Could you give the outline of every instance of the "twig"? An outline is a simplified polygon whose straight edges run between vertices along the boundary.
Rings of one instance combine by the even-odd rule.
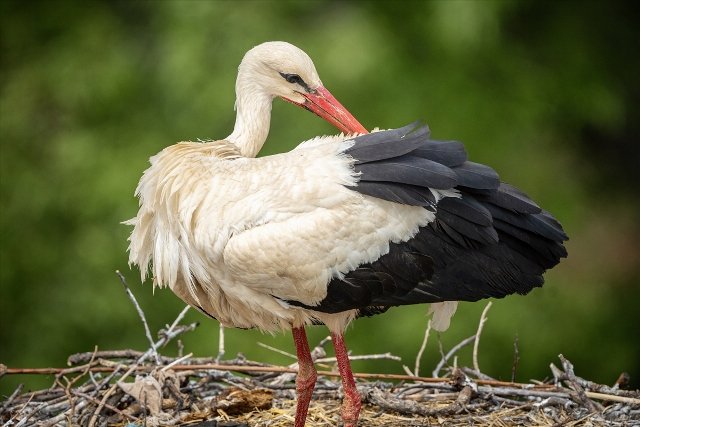
[[[324,358],[326,356],[326,352],[324,346],[331,341],[331,336],[327,336],[321,340],[311,351],[311,356],[312,360],[316,363],[323,363],[318,360]],[[332,362],[336,362],[335,358]],[[349,357],[353,357],[350,354]]]
[[[571,398],[570,394],[566,392],[560,391],[537,390],[514,387],[504,387],[482,386],[478,386],[478,392],[488,392],[496,395],[509,396],[522,396],[527,397],[531,396],[536,397],[550,397],[552,396],[564,398]]]
[[[336,362],[336,357],[331,357],[325,358],[323,357],[326,353],[323,346],[332,339],[330,336],[326,336],[311,352],[312,360],[317,364],[331,363]],[[373,360],[384,359],[401,361],[401,358],[390,353],[386,353],[382,354],[356,355],[348,355],[349,360]],[[297,360],[297,356],[287,352],[260,342],[256,344],[267,349],[278,353],[293,359]]]
[[[448,384],[424,383],[414,383],[412,384],[407,384],[402,390],[397,393],[397,397],[402,397],[409,396],[413,395],[417,393],[426,391],[427,389],[435,391],[436,390],[455,391],[455,386]]]
[[[89,373],[89,368],[93,365],[96,355],[98,351],[98,346],[96,345],[89,361],[88,361],[86,369],[80,374],[72,379],[68,384],[67,390],[71,390],[70,389],[77,381],[88,373]]]
[[[215,357],[216,362],[220,363],[219,362],[224,355],[225,354],[224,335],[224,326],[221,322],[219,325],[218,353],[216,359]]]
[[[297,369],[287,367],[270,365],[263,366],[257,365],[240,365],[218,364],[210,363],[208,364],[197,364],[173,365],[170,369],[177,371],[215,370],[248,373],[276,372],[277,373],[296,373]],[[450,382],[451,378],[436,378],[397,374],[355,373],[354,375],[359,378],[425,382],[430,383],[443,383]],[[7,375],[18,374],[36,374],[40,375],[53,374],[60,374],[63,370],[60,368],[8,368]],[[523,384],[491,380],[476,379],[473,381],[482,384],[516,386],[520,386],[528,388],[538,388],[539,386],[532,384]],[[135,364],[132,368],[131,372],[150,372],[160,367]],[[114,370],[114,367],[95,366],[88,369],[92,372],[110,372]],[[328,371],[318,371],[318,375],[337,377],[341,375],[338,372]],[[550,385],[544,385],[543,388],[554,387]],[[80,367],[85,369],[85,365]]]
[[[47,406],[48,406],[46,402],[45,404],[41,405],[39,405],[28,414],[21,420],[16,424],[17,427],[21,426],[26,422],[32,418],[35,414],[39,412]],[[17,413],[18,414],[20,414],[31,401],[35,394],[33,392],[29,399]],[[7,425],[10,425],[8,421]]]
[[[99,384],[98,386],[96,375],[92,374],[94,373],[90,371],[88,371],[88,373],[92,386],[93,384],[94,389],[99,390]],[[98,376],[99,378],[99,375]]]
[[[149,327],[144,313],[134,295],[129,288],[129,287],[123,274],[117,269],[115,272],[123,286],[128,296],[132,303],[135,307],[142,322],[144,327],[146,337],[149,343],[155,358],[156,363],[160,365],[161,363],[159,355],[156,349],[154,340]]]
[[[639,398],[628,397],[596,392],[586,391],[585,393],[589,398],[593,399],[619,402],[639,405],[641,402]]]
[[[180,364],[192,356],[193,353],[190,353],[177,359],[162,368],[161,370],[164,371],[172,368],[172,367]]]
[[[569,409],[577,405],[572,401],[567,398],[564,398],[555,396],[551,396],[538,402],[533,405],[538,408],[542,408],[552,406],[556,407],[561,406],[567,409]]]
[[[513,342],[514,348],[513,359],[512,370],[511,381],[514,382],[516,378],[517,367],[518,367],[520,357],[519,356],[518,335],[515,334],[514,344]]]
[[[426,347],[428,339],[430,332],[431,324],[431,320],[429,320],[426,327],[422,343],[416,357],[415,364],[414,375],[419,377],[419,371],[421,360],[422,355]]]
[[[601,413],[604,408],[597,404],[592,402],[584,389],[577,380],[574,373],[574,368],[571,362],[566,359],[561,353],[559,357],[563,366],[565,375],[564,381],[574,390],[575,394],[573,398],[593,412]]]
[[[185,332],[191,331],[198,326],[197,322],[189,325],[177,326],[191,306],[186,305],[176,318],[174,322],[170,325],[166,331],[161,330],[159,333],[160,339],[156,344],[156,348],[159,348],[165,345],[174,338]],[[100,386],[96,389],[95,394],[110,382],[119,372],[123,365],[119,365],[115,370],[106,370],[111,373],[105,378]],[[149,350],[141,354],[135,363],[139,365],[151,355],[152,349]],[[81,369],[79,367],[71,369]],[[97,370],[93,370],[95,373]]]
[[[401,357],[394,355],[390,353],[386,353],[382,354],[378,354],[358,355],[348,355],[349,360],[378,360],[383,359],[387,360],[402,361]],[[315,363],[328,363],[336,361],[336,358],[332,357],[322,358],[315,360]]]
[[[295,360],[297,360],[297,356],[285,351],[268,345],[261,342],[257,342],[257,346],[258,344],[259,346],[291,358]]]
[[[78,411],[82,410],[87,404],[87,402],[83,401],[80,402],[73,408],[55,416],[52,418],[43,422],[42,425],[47,426],[52,426],[58,423],[64,419],[70,421],[70,417],[68,415],[69,411],[75,410]]]
[[[553,377],[554,384],[557,386],[560,386],[560,382],[561,380],[564,376],[564,372],[559,369],[554,363],[550,363],[549,367],[552,373]]]
[[[475,340],[476,336],[474,335],[463,340],[453,347],[446,355],[442,357],[440,361],[432,372],[432,377],[438,377],[441,369],[454,354],[462,348],[471,343]]]
[[[110,359],[116,358],[123,359],[135,359],[141,356],[144,353],[136,350],[126,349],[128,350],[110,350],[94,352],[77,353],[69,356],[67,364],[70,366],[87,362],[91,359],[94,353],[97,359],[105,358]]]
[[[176,318],[173,323],[168,329],[168,331],[172,331],[180,322],[188,311],[189,311],[190,307],[189,305],[186,305]]]
[[[492,304],[492,301],[489,301],[482,312],[479,324],[478,329],[475,336],[475,343],[473,349],[473,366],[476,371],[480,372],[478,361],[478,356],[479,342],[483,327],[487,319],[486,315]]]
[[[146,352],[136,361],[134,365],[127,370],[118,381],[114,383],[110,389],[106,392],[95,411],[91,417],[87,427],[93,427],[102,408],[111,394],[116,390],[118,383],[123,381],[133,372],[138,369],[139,365],[149,356],[151,352],[157,353],[158,348],[166,344],[173,338],[186,331],[194,329],[199,324],[195,323],[188,326],[181,327],[179,332],[176,329],[178,323],[183,317],[190,307],[186,306],[180,313],[170,327],[164,332],[159,340],[150,350]]]
[[[105,405],[108,399],[117,388],[119,383],[123,381],[133,372],[139,367],[136,363],[135,365],[131,366],[119,380],[112,385],[104,395],[90,419],[87,427],[92,427],[94,426],[98,416],[102,409]]]
[[[408,366],[403,364],[402,367],[403,371],[408,375],[406,376],[414,376],[414,374],[410,369]]]
[[[477,371],[471,368],[466,367],[462,367],[461,370],[462,371],[467,374],[475,378],[477,378],[483,380],[495,380],[495,379],[483,373]]]
[[[33,392],[19,410],[15,412],[15,413],[4,425],[3,423],[3,427],[13,425],[12,422],[16,417],[22,413],[22,412],[29,404],[33,399],[36,393],[34,392]],[[21,383],[19,387],[18,385],[18,390],[23,386]],[[3,405],[3,413],[5,409]],[[35,409],[32,414],[37,411]],[[28,415],[27,418],[29,417]]]
[[[183,357],[184,345],[181,339],[177,340],[178,353],[178,357]]]
[[[437,338],[439,353],[441,357],[439,363],[441,363],[441,361],[448,360],[445,353],[443,348],[443,344],[440,333],[437,333]],[[435,371],[432,371],[432,376],[434,377],[438,377],[438,372],[435,376],[433,373]]]
[[[0,413],[4,412],[6,408],[7,408],[11,405],[14,400],[21,392],[24,387],[24,384],[19,384],[14,391],[3,404],[1,408],[0,409]]]
[[[81,378],[87,374],[95,359],[95,355],[98,350],[98,346],[95,346],[91,358],[86,366],[86,369],[84,370],[78,375],[70,380],[66,379],[66,385],[64,386],[59,380],[59,378],[64,378],[66,377],[57,376],[55,383],[64,389],[67,398],[69,402],[70,408],[70,419],[73,419],[75,416],[75,412],[76,408],[74,404],[71,389],[76,382]]]
[[[440,416],[455,415],[470,409],[487,406],[487,402],[476,405],[465,405],[469,397],[469,392],[461,392],[455,400],[447,406],[435,407],[429,407],[410,400],[403,400],[395,398],[375,389],[369,391],[368,398],[372,403],[384,409],[388,409],[405,414],[412,415],[418,414],[425,416]]]
[[[584,379],[573,374],[573,378],[583,387],[589,390],[610,395],[613,395],[629,397],[637,397],[638,393],[636,391],[619,389],[618,387],[610,387],[602,384],[598,384]],[[558,384],[560,380],[565,378],[566,374],[552,363],[549,366],[553,375],[556,384]]]
[[[103,406],[113,411],[114,412],[134,421],[138,421],[140,419],[129,414],[128,414],[112,405],[105,403]],[[91,396],[74,390],[72,393],[77,396],[87,399],[97,404],[101,403],[99,400]]]

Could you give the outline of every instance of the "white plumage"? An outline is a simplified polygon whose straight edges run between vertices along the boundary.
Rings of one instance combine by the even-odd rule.
[[[228,327],[255,328],[272,332],[322,321],[334,332],[341,333],[356,311],[328,314],[284,304],[280,300],[293,300],[316,306],[326,295],[327,285],[332,277],[343,278],[346,273],[387,253],[391,242],[406,241],[434,218],[434,213],[421,207],[403,205],[360,194],[346,187],[355,185],[357,177],[352,168],[352,159],[343,153],[354,141],[340,135],[307,140],[290,152],[261,158],[243,158],[236,144],[226,140],[202,143],[184,142],[168,147],[154,157],[136,189],[141,204],[137,217],[127,222],[135,227],[129,240],[130,263],[138,265],[144,281],[151,266],[155,286],[168,286],[182,299],[216,318]]]
[[[171,288],[178,297],[228,326],[273,331],[292,329],[299,361],[295,427],[303,427],[317,376],[304,329],[305,325],[323,323],[330,329],[345,393],[341,413],[345,426],[356,426],[361,407],[343,338],[343,331],[356,316],[377,314],[397,305],[428,303],[434,329],[446,330],[460,300],[473,300],[528,292],[543,283],[543,273],[567,255],[563,243],[567,237],[558,221],[517,188],[500,182],[498,174],[487,166],[468,161],[462,143],[430,140],[428,127],[415,125],[371,134],[324,88],[308,55],[285,42],[268,42],[251,49],[242,60],[237,79],[236,121],[233,132],[223,140],[202,143],[184,142],[166,148],[153,157],[136,190],[140,205],[136,218],[126,222],[134,227],[129,240],[129,262],[139,267],[144,281],[152,272],[154,286]],[[345,134],[310,139],[287,153],[255,159],[268,135],[272,101],[277,96],[317,114],[341,130]]]

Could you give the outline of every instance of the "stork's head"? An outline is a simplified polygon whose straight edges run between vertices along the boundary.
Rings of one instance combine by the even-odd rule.
[[[285,42],[275,41],[261,44],[253,48],[246,53],[239,67],[239,74],[237,80],[237,94],[260,92],[271,97],[280,97],[287,101],[306,109],[318,115],[345,133],[367,133],[367,131],[335,98],[323,85],[318,75],[313,62],[305,52],[293,45]]]

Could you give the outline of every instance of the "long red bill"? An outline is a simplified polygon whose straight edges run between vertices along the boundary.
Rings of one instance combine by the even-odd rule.
[[[308,110],[314,113],[336,127],[344,133],[349,134],[357,133],[362,134],[369,133],[346,108],[337,101],[335,97],[323,86],[319,86],[313,93],[301,93],[307,99],[302,103],[298,103],[286,98],[283,99]]]

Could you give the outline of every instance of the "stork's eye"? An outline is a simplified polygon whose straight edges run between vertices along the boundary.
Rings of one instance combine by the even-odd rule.
[[[290,73],[285,73],[279,72],[280,75],[288,82],[292,84],[296,84],[302,87],[308,93],[314,93],[317,92],[309,87],[309,86],[299,75]]]
[[[305,86],[305,82],[304,81],[299,75],[295,74],[290,74],[282,73],[281,71],[280,75],[288,82],[292,84],[299,84],[303,86]]]

